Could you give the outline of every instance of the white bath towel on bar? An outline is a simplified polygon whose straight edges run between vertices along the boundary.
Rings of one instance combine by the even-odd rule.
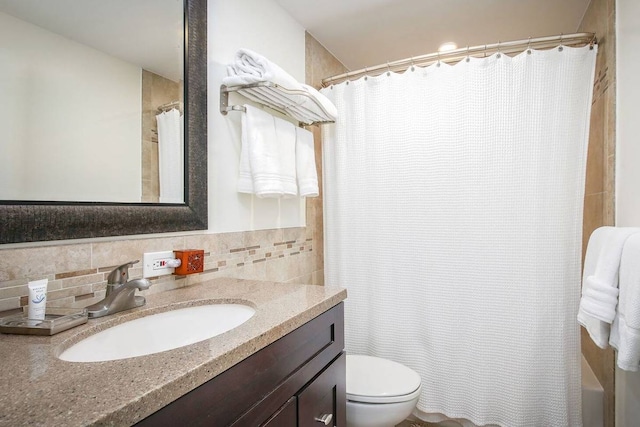
[[[297,188],[295,170],[295,128],[291,123],[278,119],[256,107],[245,105],[246,113],[242,115],[242,142],[238,182],[237,188],[239,192],[254,194],[260,197],[291,197],[297,195]]]
[[[638,228],[600,227],[593,232],[589,240],[584,265],[582,295],[578,316],[579,323],[583,325],[596,345],[602,348],[608,348],[610,325],[615,317],[619,291],[618,287],[619,269],[623,246],[628,237],[640,231]]]
[[[640,233],[636,233],[628,238],[624,246],[620,263],[619,284],[619,298],[618,309],[611,330],[610,344],[617,349],[617,364],[619,368],[629,371],[638,371],[640,364]]]
[[[300,197],[317,197],[319,194],[319,190],[317,172],[315,161],[314,141],[312,132],[299,127],[296,130],[296,166],[297,180]]]
[[[254,186],[256,193],[259,197],[293,197],[297,196],[298,192],[296,177],[296,156],[295,152],[296,142],[296,127],[292,123],[276,117],[273,117],[276,131],[278,154],[279,152],[279,166],[275,175],[270,175],[266,173],[261,176],[256,174],[255,169],[252,162],[252,168],[254,171]]]
[[[241,149],[237,187],[238,192],[243,193],[254,194],[253,181],[250,157],[251,150],[254,144],[258,144],[263,138],[275,138],[275,129],[271,115],[251,106],[245,105],[246,113],[241,115]]]

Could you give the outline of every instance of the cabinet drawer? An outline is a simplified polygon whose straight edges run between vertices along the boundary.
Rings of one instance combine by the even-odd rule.
[[[298,427],[319,427],[327,425],[331,426],[342,427],[346,426],[346,388],[345,384],[346,368],[346,355],[343,353],[316,378],[301,391],[298,395]]]

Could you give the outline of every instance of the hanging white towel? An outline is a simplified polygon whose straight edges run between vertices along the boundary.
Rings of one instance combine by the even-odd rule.
[[[183,118],[178,109],[173,109],[156,116],[158,131],[159,182],[159,201],[162,203],[184,203],[184,168]]]
[[[277,84],[287,89],[303,91],[313,98],[316,102],[306,96],[294,95],[283,96],[267,89],[259,89],[254,95],[243,93],[243,95],[257,102],[263,102],[269,100],[295,116],[306,123],[323,120],[326,113],[331,119],[335,120],[337,116],[337,110],[334,104],[325,96],[312,87],[299,82],[282,68],[265,57],[248,49],[240,49],[236,54],[234,63],[227,65],[227,77],[223,78],[223,84],[230,86],[248,84],[267,81]],[[320,109],[317,104],[322,105]]]
[[[296,166],[297,180],[300,197],[317,197],[319,194],[319,190],[315,158],[314,141],[312,132],[299,127],[296,130]]]
[[[279,157],[279,168],[275,177],[266,177],[263,187],[259,181],[256,185],[255,172],[254,175],[254,186],[258,197],[273,197],[271,193],[271,185],[272,181],[279,181],[280,193],[276,196],[282,196],[286,198],[297,196],[298,190],[296,179],[296,156],[295,152],[296,144],[296,127],[292,123],[276,117],[274,119]]]
[[[619,368],[629,371],[638,371],[640,366],[640,232],[629,237],[624,246],[620,263],[619,296],[619,301],[617,313],[611,329],[610,344],[617,349],[617,364]]]
[[[245,105],[246,113],[242,115],[242,142],[238,183],[238,192],[254,194],[260,197],[294,197],[297,193],[295,169],[295,127],[290,123],[275,117],[259,109],[249,105]]]
[[[608,348],[610,325],[614,319],[618,302],[618,282],[620,261],[624,244],[628,237],[640,231],[640,229],[632,228],[600,227],[593,232],[589,240],[583,273],[583,280],[582,295],[578,317],[579,323],[583,325],[596,345],[602,348]]]
[[[253,181],[251,170],[250,151],[253,143],[257,143],[257,139],[264,138],[265,133],[276,130],[272,126],[272,121],[271,116],[251,106],[245,105],[246,113],[241,115],[241,149],[239,165],[239,170],[237,186],[237,191],[243,193],[254,194]]]

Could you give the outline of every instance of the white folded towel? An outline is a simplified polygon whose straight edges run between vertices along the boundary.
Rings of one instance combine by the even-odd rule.
[[[269,81],[289,89],[303,90],[301,84],[292,76],[276,64],[272,62],[265,57],[255,52],[248,49],[241,49],[236,52],[235,61],[227,66],[227,70],[228,76],[223,79],[223,84],[230,86],[235,85],[250,84],[265,81]]]
[[[245,105],[246,113],[242,115],[242,144],[237,188],[239,192],[254,194],[261,198],[274,197],[292,197],[297,195],[295,156],[295,125],[275,117],[259,109],[249,105]]]
[[[600,227],[594,231],[590,237],[584,264],[582,295],[578,316],[578,322],[585,327],[595,344],[602,348],[607,348],[609,339],[610,326],[615,316],[618,299],[618,274],[623,246],[628,237],[640,231],[638,228]]]
[[[615,317],[619,291],[616,281],[610,282],[598,279],[598,277],[592,275],[583,279],[583,284],[582,297],[580,306],[583,311],[592,317],[608,324],[612,323]]]
[[[305,197],[317,197],[319,193],[318,181],[315,160],[315,154],[313,134],[308,130],[298,127],[296,130],[296,166],[297,180],[300,196]]]
[[[628,238],[624,246],[620,263],[619,296],[618,310],[611,329],[610,344],[617,349],[617,364],[619,368],[629,371],[638,371],[640,366],[640,233],[636,233]]]
[[[337,110],[334,104],[325,96],[312,87],[299,82],[280,67],[263,56],[248,49],[240,49],[236,54],[234,63],[227,66],[228,77],[223,78],[223,84],[230,86],[249,84],[267,81],[275,83],[287,89],[303,91],[312,97],[323,107],[321,108],[307,96],[293,95],[282,96],[267,88],[258,89],[254,91],[254,95],[241,92],[246,97],[258,102],[269,100],[301,121],[309,123],[326,119],[326,114],[334,121],[337,116]]]

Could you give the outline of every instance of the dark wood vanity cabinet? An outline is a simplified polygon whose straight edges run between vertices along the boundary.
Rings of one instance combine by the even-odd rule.
[[[346,426],[346,358],[344,352],[344,313],[343,302],[271,344],[141,421],[138,426],[174,426],[295,427]]]

